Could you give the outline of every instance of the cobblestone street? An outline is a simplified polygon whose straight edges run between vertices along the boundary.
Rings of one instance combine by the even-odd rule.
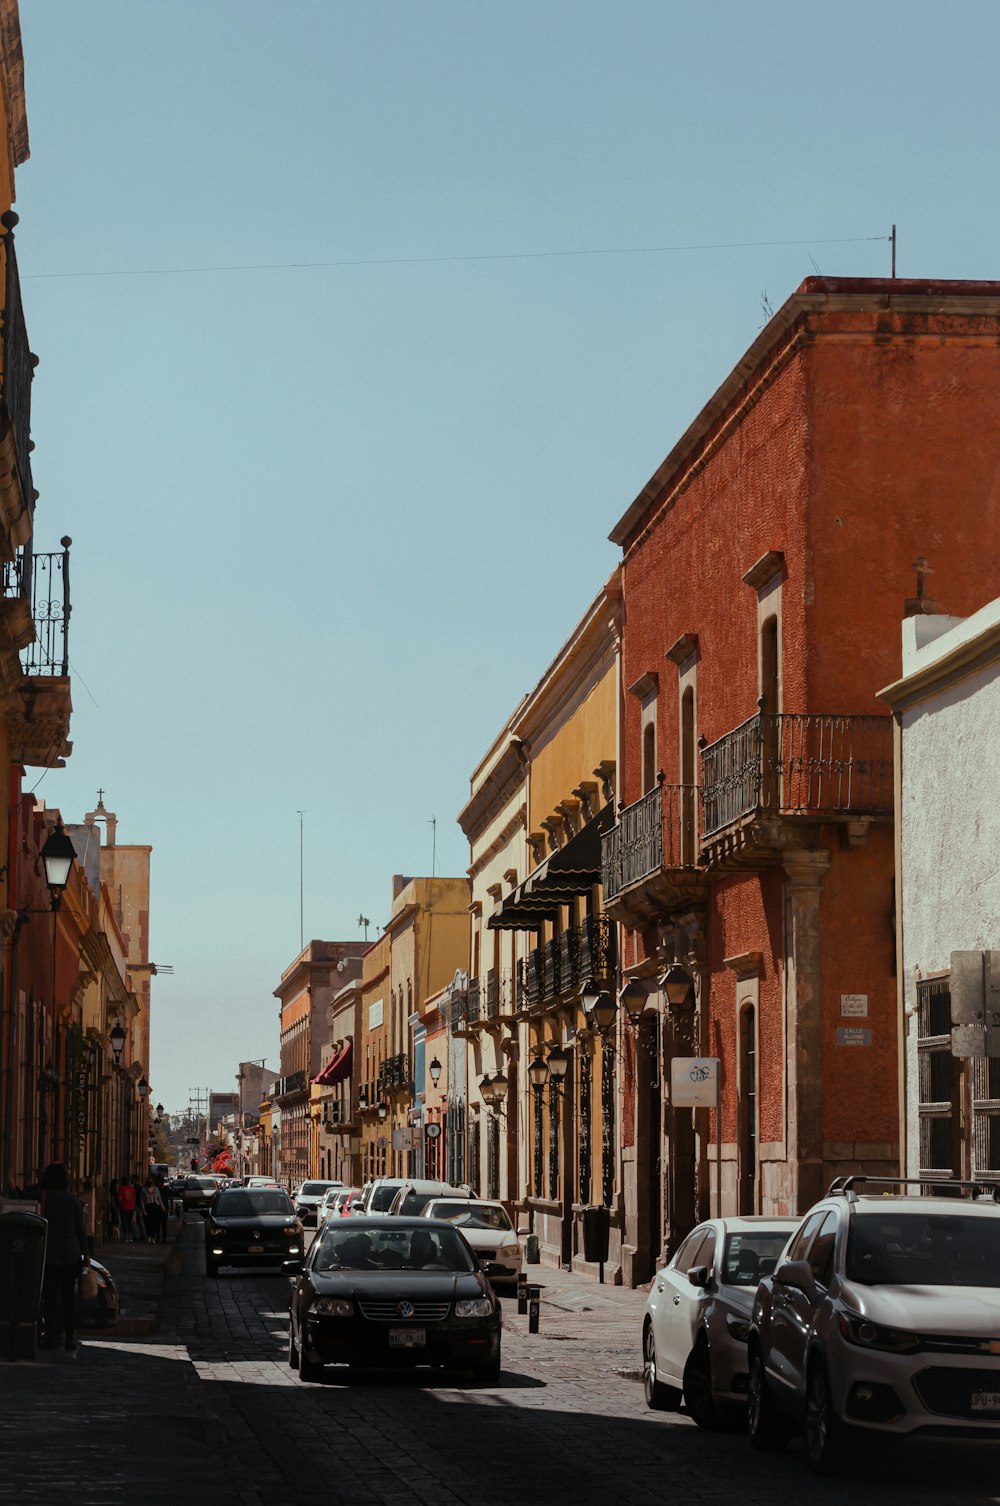
[[[995,1451],[942,1446],[866,1455],[844,1479],[824,1483],[809,1476],[799,1447],[778,1458],[754,1454],[742,1436],[701,1434],[685,1415],[649,1414],[639,1384],[616,1373],[639,1364],[635,1340],[644,1294],[596,1286],[560,1272],[538,1271],[544,1285],[541,1334],[532,1337],[513,1303],[505,1303],[504,1372],[499,1386],[477,1387],[430,1371],[304,1386],[286,1365],[285,1279],[242,1272],[209,1282],[204,1276],[199,1228],[189,1223],[182,1230],[159,1333],[146,1339],[90,1339],[75,1360],[0,1367],[3,1501],[25,1506],[126,1506],[140,1500],[146,1506],[317,1506],[321,1503],[429,1503],[498,1506],[566,1500],[576,1506],[606,1506],[606,1502],[783,1503],[798,1496],[817,1503],[927,1502],[947,1506],[1000,1500],[1000,1461]]]

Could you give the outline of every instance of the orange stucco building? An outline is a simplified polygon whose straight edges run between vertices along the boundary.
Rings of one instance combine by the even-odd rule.
[[[810,278],[783,305],[622,517],[610,536],[623,550],[622,730],[619,757],[624,808],[604,844],[605,905],[623,926],[622,971],[650,991],[636,1044],[652,1049],[662,1069],[626,1085],[622,1130],[630,1218],[628,1275],[637,1280],[709,1209],[780,1212],[806,1207],[842,1169],[894,1172],[898,1165],[891,731],[876,691],[896,674],[900,612],[926,609],[926,574],[915,583],[913,563],[926,556],[943,610],[965,615],[998,590],[1000,529],[1000,284]],[[670,1060],[692,1054],[721,1061],[722,1124],[713,1111],[680,1109],[670,1101]],[[693,984],[685,1005],[671,1009],[657,979],[675,958]]]

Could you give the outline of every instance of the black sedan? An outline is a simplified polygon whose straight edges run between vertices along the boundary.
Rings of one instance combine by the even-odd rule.
[[[305,1381],[322,1381],[325,1364],[345,1363],[353,1367],[396,1367],[423,1364],[471,1370],[478,1381],[495,1381],[500,1376],[500,1306],[466,1241],[449,1222],[412,1217],[362,1218],[327,1221],[311,1247],[307,1261],[292,1290],[290,1308],[289,1365]]]
[[[272,1265],[294,1272],[301,1268],[304,1250],[304,1231],[286,1193],[280,1189],[233,1188],[220,1191],[212,1203],[206,1222],[206,1273],[217,1278],[220,1266]]]

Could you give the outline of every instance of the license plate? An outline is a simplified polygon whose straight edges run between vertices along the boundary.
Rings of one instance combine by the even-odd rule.
[[[971,1409],[973,1413],[992,1412],[1000,1412],[1000,1390],[993,1391],[973,1391],[971,1395]]]
[[[389,1347],[400,1348],[416,1348],[425,1347],[426,1341],[426,1333],[425,1329],[409,1328],[389,1330]]]

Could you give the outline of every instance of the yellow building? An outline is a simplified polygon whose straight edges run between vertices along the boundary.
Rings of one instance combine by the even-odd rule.
[[[581,1211],[597,1203],[609,1208],[612,1227],[612,1280],[618,1276],[623,1216],[616,1130],[619,1051],[614,1032],[602,1034],[582,1005],[585,984],[615,992],[616,977],[615,929],[603,913],[600,879],[602,832],[614,821],[615,765],[619,711],[619,574],[616,570],[535,688],[521,703],[473,777],[470,799],[459,818],[470,844],[473,897],[467,1000],[453,1005],[452,1038],[466,1042],[468,1088],[465,1116],[449,1103],[449,1135],[459,1127],[465,1147],[451,1147],[456,1165],[464,1148],[470,1180],[483,1193],[502,1196],[528,1218],[545,1261],[583,1267]]]

